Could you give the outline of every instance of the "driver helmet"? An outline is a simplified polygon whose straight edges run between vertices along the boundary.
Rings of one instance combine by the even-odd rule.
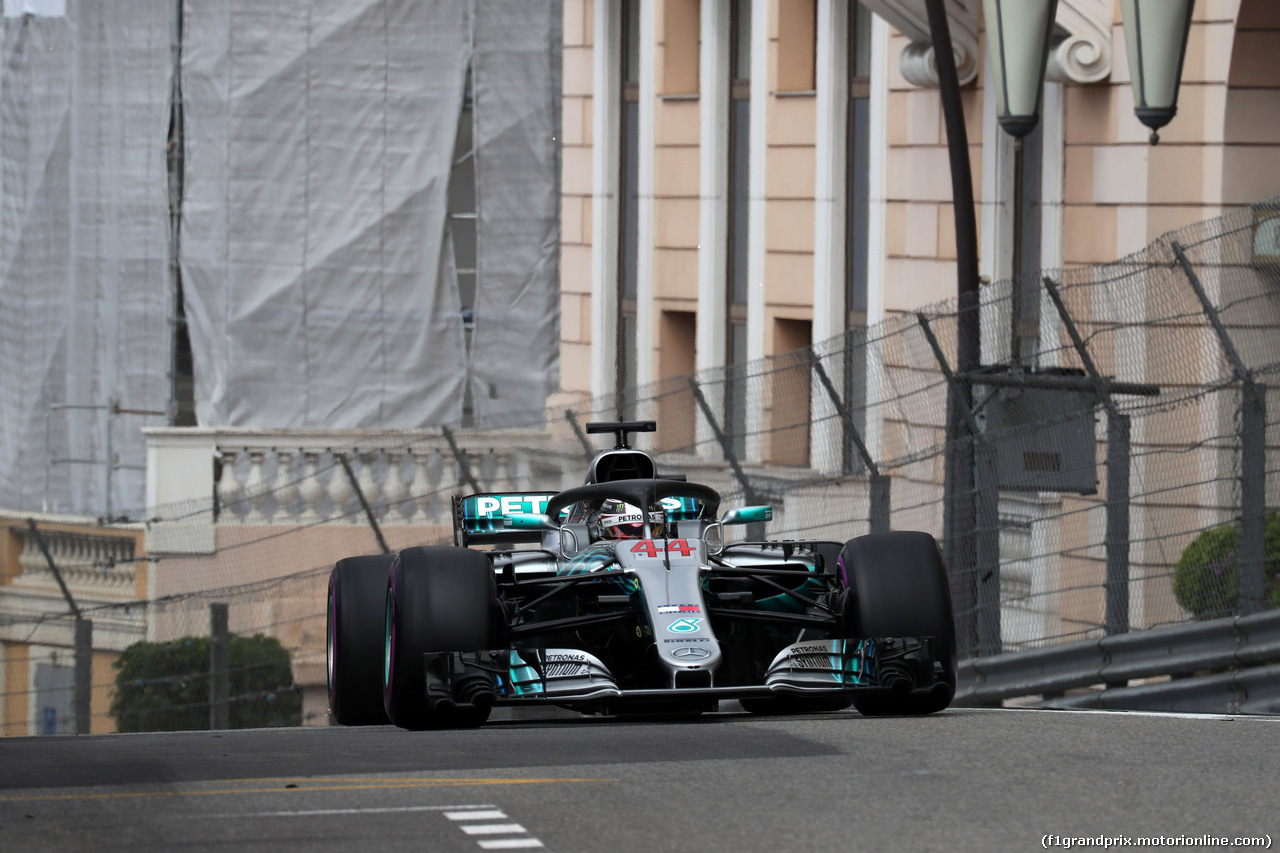
[[[644,537],[643,515],[638,507],[617,499],[608,499],[601,506],[599,513],[599,537],[605,539],[639,539]],[[664,534],[665,514],[663,510],[651,508],[649,515],[651,537],[660,539]]]

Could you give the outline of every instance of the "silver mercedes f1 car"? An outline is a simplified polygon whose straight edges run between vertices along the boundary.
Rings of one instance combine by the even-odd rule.
[[[393,723],[408,730],[479,726],[498,705],[551,705],[597,714],[690,713],[715,710],[721,700],[737,700],[748,713],[780,714],[843,710],[851,705],[866,715],[922,715],[945,709],[953,698],[956,680],[955,639],[947,577],[935,540],[927,533],[898,531],[839,541],[729,541],[724,528],[771,521],[772,507],[746,505],[720,514],[720,495],[712,488],[658,473],[652,457],[629,446],[629,433],[654,431],[654,421],[588,423],[588,433],[614,433],[616,444],[593,459],[584,485],[559,492],[480,494],[453,498],[455,545],[409,548],[396,554],[346,558],[334,565],[327,591],[327,662],[330,711],[344,725]]]

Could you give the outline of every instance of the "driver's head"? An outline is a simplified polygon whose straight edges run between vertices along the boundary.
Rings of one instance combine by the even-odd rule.
[[[644,536],[643,516],[639,508],[620,500],[608,499],[602,505],[599,512],[600,537],[606,539],[638,539]],[[664,535],[665,513],[660,509],[651,509],[649,516],[651,537],[658,538]]]

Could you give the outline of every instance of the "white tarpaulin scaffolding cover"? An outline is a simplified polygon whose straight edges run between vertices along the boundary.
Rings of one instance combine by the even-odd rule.
[[[108,404],[133,411],[165,411],[169,396],[170,312],[166,138],[171,67],[173,0],[132,0],[128,3],[5,4],[3,58],[0,79],[0,317],[0,471],[0,506],[38,510],[48,497],[52,508],[99,514],[141,505],[144,451],[140,425],[165,423],[164,417],[108,413]],[[107,454],[120,462],[108,476]]]
[[[515,410],[540,410],[558,379],[558,149],[561,9],[558,0],[294,0],[220,0],[187,4],[182,73],[186,122],[186,195],[182,228],[182,272],[195,371],[198,422],[239,426],[410,427],[462,421],[464,388],[472,375],[476,414],[481,423]],[[476,320],[470,359],[465,342],[462,303],[446,229],[447,192],[469,65],[473,68],[478,218]]]
[[[131,0],[123,2],[6,0],[0,94],[0,309],[4,317],[0,360],[0,507],[95,514],[136,512],[142,504],[145,448],[138,427],[167,423],[164,416],[137,413],[173,411],[173,315],[180,291],[190,334],[197,420],[203,426],[402,428],[461,423],[467,387],[478,426],[538,414],[558,382],[560,0]],[[447,204],[460,116],[472,116],[475,188],[455,195],[475,197],[475,302],[464,306],[450,238]],[[170,173],[167,157],[172,90],[182,93],[181,172]],[[182,186],[179,239],[171,228],[170,190]],[[470,71],[473,109],[463,109]],[[475,317],[470,335],[464,328],[464,308]]]

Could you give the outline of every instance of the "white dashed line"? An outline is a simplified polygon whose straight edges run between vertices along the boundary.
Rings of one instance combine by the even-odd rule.
[[[482,810],[447,812],[445,816],[450,820],[457,821],[506,819],[506,815],[501,810],[487,810]]]
[[[483,850],[533,849],[545,847],[539,839],[531,837],[521,824],[501,821],[510,821],[509,817],[500,810],[489,808],[484,810],[476,810],[444,812],[448,819],[459,823],[459,828],[469,836],[483,836],[506,835],[516,837],[502,838],[477,838],[477,845]],[[478,821],[493,821],[485,824]]]
[[[307,817],[426,812],[465,809],[475,809],[472,811],[446,811],[446,814],[460,815],[450,819],[457,820],[472,819],[465,816],[479,814],[503,817],[500,811],[479,811],[483,809],[490,809],[490,806],[480,806],[451,805],[447,806],[422,806],[388,807],[280,811],[221,813],[197,815],[184,815],[182,819],[201,818],[285,817]]]
[[[519,824],[513,823],[506,823],[502,824],[492,824],[464,825],[460,827],[467,835],[505,835],[526,834],[527,830]]]

